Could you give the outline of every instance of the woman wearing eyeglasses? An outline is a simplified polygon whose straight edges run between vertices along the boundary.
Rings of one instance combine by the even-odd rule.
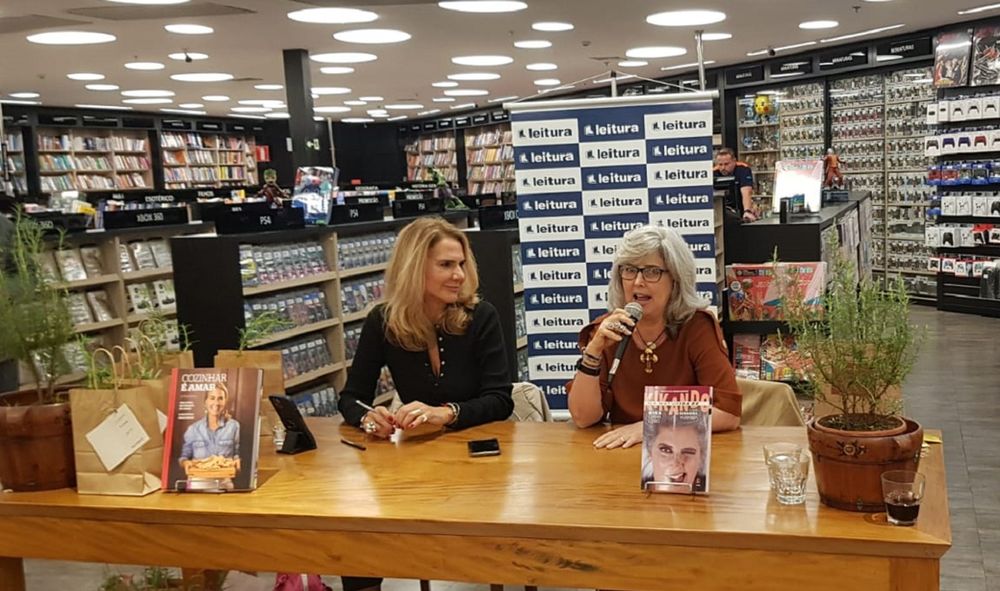
[[[582,428],[590,427],[607,417],[618,427],[596,438],[594,445],[599,448],[627,448],[642,442],[643,395],[646,385],[701,385],[714,387],[713,431],[736,430],[740,425],[741,399],[717,319],[706,309],[707,304],[696,292],[696,268],[694,258],[683,238],[672,230],[652,225],[634,229],[625,235],[614,260],[608,294],[610,312],[598,318],[580,332],[582,354],[575,377],[568,387],[568,406],[575,424]],[[611,386],[607,378],[617,345],[623,338],[629,341]],[[641,319],[636,324],[623,309],[630,302],[638,303],[644,309]]]

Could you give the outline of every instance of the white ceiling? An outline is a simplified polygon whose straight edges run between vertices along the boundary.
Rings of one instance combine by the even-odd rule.
[[[826,38],[899,23],[907,25],[884,35],[895,35],[972,18],[1000,15],[1000,10],[962,17],[956,10],[988,2],[984,0],[893,0],[878,3],[855,0],[528,0],[528,10],[505,14],[469,14],[440,9],[435,2],[372,0],[343,4],[281,0],[218,0],[220,4],[246,9],[248,14],[190,18],[162,18],[163,11],[208,4],[208,0],[194,0],[180,7],[132,6],[100,0],[1,0],[0,18],[39,15],[77,20],[80,24],[44,30],[82,30],[112,33],[119,38],[115,43],[85,46],[44,46],[26,42],[26,35],[39,30],[0,34],[0,94],[35,91],[44,105],[123,104],[120,92],[94,92],[65,76],[73,72],[97,72],[124,90],[159,89],[176,91],[173,105],[133,106],[137,110],[154,111],[162,107],[175,108],[181,103],[203,103],[210,115],[225,115],[241,100],[284,99],[284,91],[257,91],[254,83],[283,83],[282,49],[303,47],[311,52],[362,51],[378,54],[378,61],[354,65],[354,74],[325,76],[314,63],[313,86],[349,86],[352,94],[320,97],[316,106],[343,105],[343,101],[370,95],[385,96],[384,105],[409,100],[447,111],[449,103],[435,104],[430,99],[444,95],[430,84],[455,73],[484,71],[500,73],[500,80],[460,83],[460,88],[488,89],[489,96],[458,100],[451,105],[538,92],[533,80],[555,77],[567,84],[608,70],[595,56],[623,58],[630,47],[677,44],[688,49],[687,56],[649,60],[649,65],[629,72],[653,78],[682,72],[661,72],[661,67],[695,62],[693,28],[662,28],[645,23],[647,15],[666,10],[693,8],[723,10],[729,17],[723,22],[705,27],[706,31],[732,33],[732,40],[706,42],[706,58],[722,65],[750,61],[747,51]],[[340,26],[298,23],[287,18],[286,13],[314,5],[363,6],[378,13],[379,19],[369,24]],[[333,32],[370,27],[400,29],[413,35],[410,41],[388,45],[356,45],[333,40]],[[67,11],[93,7],[140,9],[149,17],[136,20],[112,20],[79,17]],[[474,54],[497,54],[513,56],[514,64],[488,68],[452,65],[451,57]],[[172,81],[169,75],[185,72],[224,72],[249,81],[190,83]],[[179,22],[207,25],[216,29],[212,35],[189,36],[167,33],[162,26]],[[563,20],[576,26],[573,31],[545,33],[531,30],[532,21]],[[827,18],[841,22],[836,29],[810,31],[798,29],[798,22]],[[166,58],[168,54],[185,50],[210,54],[209,59],[188,64]],[[165,70],[149,72],[126,70],[122,64],[133,61],[158,61],[167,65]],[[547,49],[515,49],[514,40],[547,39],[554,45]],[[556,62],[557,71],[531,72],[524,67],[531,62]],[[228,95],[232,101],[212,104],[199,98],[211,94]],[[366,105],[334,118],[365,116]]]

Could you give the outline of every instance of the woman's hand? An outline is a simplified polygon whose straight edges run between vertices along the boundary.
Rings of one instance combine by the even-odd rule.
[[[414,401],[404,405],[396,412],[395,417],[396,424],[400,426],[404,430],[419,426],[427,423],[438,426],[444,426],[451,422],[453,418],[453,411],[448,407],[434,407],[418,401]]]
[[[635,322],[624,309],[617,309],[600,323],[586,348],[587,353],[599,357],[602,351],[612,345],[631,335]]]
[[[383,439],[388,439],[395,430],[396,421],[392,414],[384,407],[375,407],[374,411],[368,411],[362,418],[360,426],[363,431],[371,436]]]
[[[603,434],[593,442],[594,448],[602,449],[628,448],[641,443],[643,435],[643,423],[640,421],[632,424],[617,428],[609,432]]]

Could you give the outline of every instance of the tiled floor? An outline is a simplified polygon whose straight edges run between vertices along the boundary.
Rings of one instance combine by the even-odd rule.
[[[1000,422],[1000,320],[945,313],[917,306],[911,315],[915,323],[928,325],[928,337],[918,361],[904,388],[908,414],[928,427],[942,429],[944,437],[954,546],[942,561],[942,591],[1000,591]],[[29,591],[96,591],[108,567],[103,565],[26,561]],[[236,591],[268,591],[274,575],[256,577],[235,573],[226,588]],[[488,587],[455,583],[433,583],[434,591],[469,591]],[[388,581],[383,587],[388,591],[417,590],[416,581]],[[338,579],[330,576],[326,582],[335,589],[340,589]]]

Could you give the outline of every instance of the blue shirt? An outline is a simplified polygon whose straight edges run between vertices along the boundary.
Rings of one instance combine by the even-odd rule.
[[[207,416],[189,426],[184,435],[184,441],[179,461],[204,459],[216,455],[228,458],[236,457],[239,453],[239,446],[240,426],[236,420],[220,420],[219,428],[213,431],[209,428]]]

